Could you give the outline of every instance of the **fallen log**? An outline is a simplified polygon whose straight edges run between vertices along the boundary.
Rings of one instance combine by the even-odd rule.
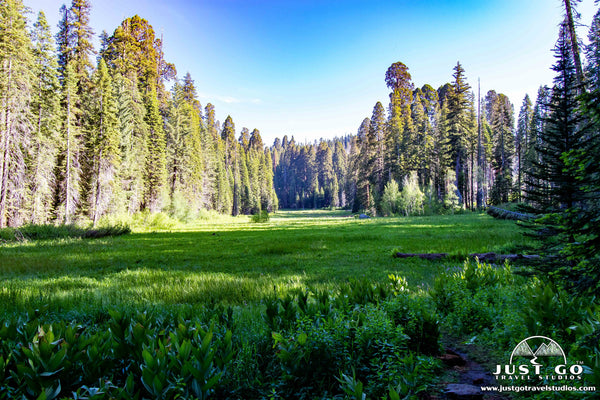
[[[429,260],[436,260],[444,258],[448,256],[448,253],[426,253],[422,254],[418,253],[399,253],[399,252],[394,254],[395,259],[396,258],[405,258],[416,257]]]
[[[538,259],[541,257],[538,255],[534,255],[512,254],[497,254],[493,252],[487,253],[475,253],[469,254],[469,258],[476,258],[483,262],[503,262],[507,260],[510,261],[529,259]]]
[[[540,259],[539,255],[508,254],[499,254],[492,252],[486,253],[475,253],[469,254],[468,258],[476,258],[483,262],[488,262],[492,263],[499,262],[521,260],[527,260]],[[415,257],[427,260],[439,260],[448,257],[448,253],[405,253],[397,252],[393,254],[393,258],[406,258]]]

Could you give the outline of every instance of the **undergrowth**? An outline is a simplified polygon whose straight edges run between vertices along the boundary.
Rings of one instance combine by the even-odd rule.
[[[100,310],[91,316],[72,315],[68,317],[54,314],[47,309],[33,309],[6,317],[0,326],[0,393],[9,398],[19,397],[53,399],[68,397],[79,399],[180,398],[276,398],[283,399],[348,398],[349,381],[342,378],[353,376],[353,385],[361,385],[363,398],[382,399],[413,398],[431,387],[440,368],[439,361],[434,357],[439,351],[439,327],[433,312],[433,303],[424,300],[421,293],[410,293],[398,277],[392,277],[390,284],[373,285],[365,281],[349,283],[337,293],[300,291],[295,295],[267,298],[250,325],[232,308],[214,304],[199,308],[183,307],[176,311],[158,308],[142,312],[125,309]]]
[[[110,225],[101,225],[97,227],[82,227],[74,224],[58,225],[47,224],[43,225],[36,225],[32,224],[22,226],[18,228],[5,228],[0,230],[0,241],[9,242],[21,242],[33,240],[63,239],[68,238],[99,238],[113,236],[119,236],[130,233],[132,229],[127,225],[122,224]]]
[[[487,349],[489,361],[493,364],[507,364],[512,351],[520,341],[533,336],[542,336],[551,338],[559,343],[568,355],[569,360],[582,363],[584,372],[574,385],[581,386],[594,386],[600,390],[600,307],[595,298],[583,297],[573,297],[552,285],[535,278],[527,278],[514,274],[509,264],[498,267],[476,261],[467,261],[462,268],[447,271],[437,277],[429,294],[435,306],[435,311],[443,322],[441,328],[444,334],[460,339],[466,343]],[[526,379],[519,384],[526,385],[557,385],[561,383],[551,379],[538,379],[535,375],[531,381]],[[579,392],[569,392],[569,398],[594,398],[594,394]],[[554,365],[549,365],[546,374],[542,374],[541,378],[552,376]],[[554,398],[552,392],[536,395],[539,399]],[[514,381],[500,381],[505,386],[514,385]],[[522,393],[517,396],[533,397],[531,393]]]

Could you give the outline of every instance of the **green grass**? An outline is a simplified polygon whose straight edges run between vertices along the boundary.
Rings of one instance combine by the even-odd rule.
[[[55,311],[83,311],[125,305],[137,306],[190,304],[197,305],[219,302],[235,305],[254,304],[273,294],[281,295],[299,289],[329,290],[350,279],[365,278],[381,282],[386,281],[389,273],[405,276],[411,286],[430,285],[437,274],[449,267],[461,264],[460,258],[469,253],[490,251],[505,252],[522,244],[523,238],[514,222],[497,220],[484,214],[467,214],[448,216],[357,219],[342,211],[282,211],[272,215],[268,223],[252,224],[249,217],[206,219],[183,225],[172,226],[169,230],[139,228],[129,235],[96,239],[57,239],[4,244],[0,246],[0,305],[6,310],[22,310],[29,306],[48,305]],[[394,251],[409,252],[446,252],[456,256],[450,260],[432,262],[419,259],[396,259],[391,256]]]

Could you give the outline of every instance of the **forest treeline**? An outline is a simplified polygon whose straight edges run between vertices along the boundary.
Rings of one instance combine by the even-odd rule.
[[[415,89],[406,65],[397,61],[386,72],[386,82],[391,91],[389,104],[386,110],[381,102],[377,102],[370,118],[365,118],[358,129],[357,134],[311,144],[297,144],[293,138],[277,139],[271,149],[275,168],[274,184],[282,208],[344,207],[385,215],[404,213],[438,212],[445,208],[481,208],[484,204],[504,202],[522,197],[524,165],[534,141],[529,140],[541,126],[536,121],[542,120],[542,105],[547,88],[540,89],[540,97],[534,108],[529,97],[525,98],[519,117],[518,130],[514,130],[513,107],[507,96],[491,90],[478,103],[465,77],[465,72],[459,62],[454,69],[454,80],[436,89],[428,84]]]
[[[257,129],[242,128],[238,138],[232,117],[228,117],[222,125],[216,120],[214,107],[209,103],[203,108],[198,100],[194,82],[189,73],[179,80],[174,65],[166,61],[162,48],[162,38],[157,38],[151,25],[138,15],[126,19],[110,35],[102,31],[100,49],[96,50],[92,44],[94,33],[90,25],[90,0],[73,0],[71,6],[61,8],[58,33],[53,37],[44,13],[40,12],[32,28],[28,28],[27,9],[20,0],[7,0],[0,3],[0,95],[0,227],[53,222],[97,221],[106,214],[165,211],[178,217],[192,217],[202,210],[214,210],[235,215],[277,209],[277,201],[272,182],[272,158]],[[171,90],[165,89],[167,81],[172,81]]]

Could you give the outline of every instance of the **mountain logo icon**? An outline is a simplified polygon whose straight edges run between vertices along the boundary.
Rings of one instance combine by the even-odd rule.
[[[561,357],[566,365],[567,361],[566,356],[561,346],[557,342],[550,338],[543,336],[532,336],[523,340],[514,348],[510,358],[510,364],[512,364],[515,357],[523,357],[530,358],[530,363],[534,365],[540,365],[538,358],[542,357],[546,358],[553,357]]]

